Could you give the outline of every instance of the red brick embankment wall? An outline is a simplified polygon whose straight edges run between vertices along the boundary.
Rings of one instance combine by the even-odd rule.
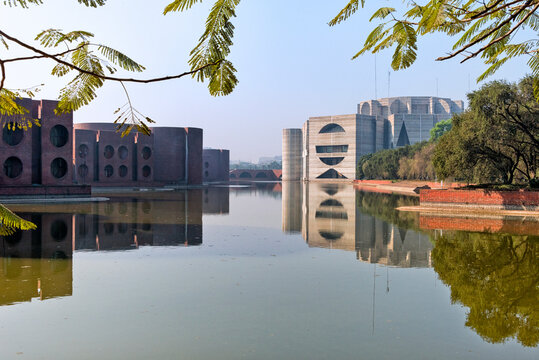
[[[472,218],[458,217],[436,216],[426,216],[420,215],[420,228],[432,230],[440,229],[445,230],[454,230],[478,232],[499,233],[506,233],[522,235],[532,235],[539,234],[539,221],[532,221],[522,222],[521,219],[515,220],[500,218],[496,219],[486,218]]]
[[[479,207],[507,209],[533,209],[539,207],[539,191],[507,191],[475,190],[454,190],[450,189],[442,190],[427,190],[420,190],[420,206],[458,206]]]

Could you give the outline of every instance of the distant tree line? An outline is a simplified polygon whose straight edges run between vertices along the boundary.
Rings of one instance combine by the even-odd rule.
[[[538,187],[539,157],[539,105],[533,95],[533,78],[529,76],[516,83],[510,83],[503,81],[494,81],[486,84],[480,89],[468,94],[469,108],[461,114],[454,115],[452,119],[440,122],[432,129],[430,140],[395,149],[384,150],[361,157],[357,166],[357,175],[359,179],[409,179],[422,180],[447,179],[486,184],[527,184],[533,187]]]

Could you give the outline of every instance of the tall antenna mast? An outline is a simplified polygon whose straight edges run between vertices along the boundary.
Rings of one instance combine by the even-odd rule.
[[[375,53],[374,55],[374,74],[375,82],[374,86],[375,90],[375,99],[379,98],[377,96],[377,58]]]
[[[389,99],[390,95],[390,72],[388,69],[388,92],[387,96]]]

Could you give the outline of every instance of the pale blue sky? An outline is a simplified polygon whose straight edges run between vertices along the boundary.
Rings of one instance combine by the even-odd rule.
[[[287,127],[300,127],[309,116],[333,115],[354,113],[358,102],[374,98],[374,56],[369,54],[354,61],[350,60],[374,25],[367,22],[375,6],[400,5],[400,1],[370,1],[369,7],[342,25],[331,28],[326,24],[347,0],[243,0],[237,11],[235,43],[230,57],[238,70],[239,85],[231,96],[219,98],[210,97],[204,85],[188,78],[150,85],[127,85],[132,99],[139,110],[157,121],[160,126],[191,126],[204,128],[204,147],[231,149],[231,159],[256,160],[261,156],[279,155],[281,151],[281,129]],[[107,5],[98,9],[89,9],[72,0],[46,0],[45,5],[25,10],[0,7],[0,25],[3,30],[29,42],[41,30],[52,27],[67,31],[83,29],[95,33],[95,42],[107,44],[124,52],[147,67],[148,71],[134,76],[144,78],[187,71],[188,54],[202,32],[205,18],[213,1],[206,0],[186,13],[161,15],[167,0],[109,0]],[[465,100],[470,77],[471,91],[478,86],[474,80],[485,68],[479,58],[462,65],[456,60],[435,63],[435,58],[450,50],[450,40],[442,35],[421,40],[418,61],[409,69],[391,73],[390,96],[423,95],[436,95],[436,78],[439,96]],[[38,97],[53,99],[57,97],[61,83],[48,75],[52,64],[42,61],[8,66],[7,87],[20,88],[42,83],[47,85]],[[119,84],[110,83],[98,91],[98,98],[88,106],[75,113],[75,122],[110,122],[114,120],[113,110],[126,102]],[[392,51],[377,55],[378,97],[388,96],[387,78]],[[528,70],[523,59],[504,66],[492,79],[519,80]],[[4,50],[0,50],[0,56],[8,57]]]

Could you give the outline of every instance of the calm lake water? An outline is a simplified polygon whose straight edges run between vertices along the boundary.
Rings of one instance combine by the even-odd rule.
[[[230,187],[215,187],[199,190],[111,195],[111,201],[91,204],[11,205],[11,209],[37,224],[39,230],[17,234],[0,242],[0,359],[539,359],[539,223],[517,219],[473,219],[422,216],[397,212],[394,207],[416,204],[417,198],[355,191],[350,185],[285,183]]]

